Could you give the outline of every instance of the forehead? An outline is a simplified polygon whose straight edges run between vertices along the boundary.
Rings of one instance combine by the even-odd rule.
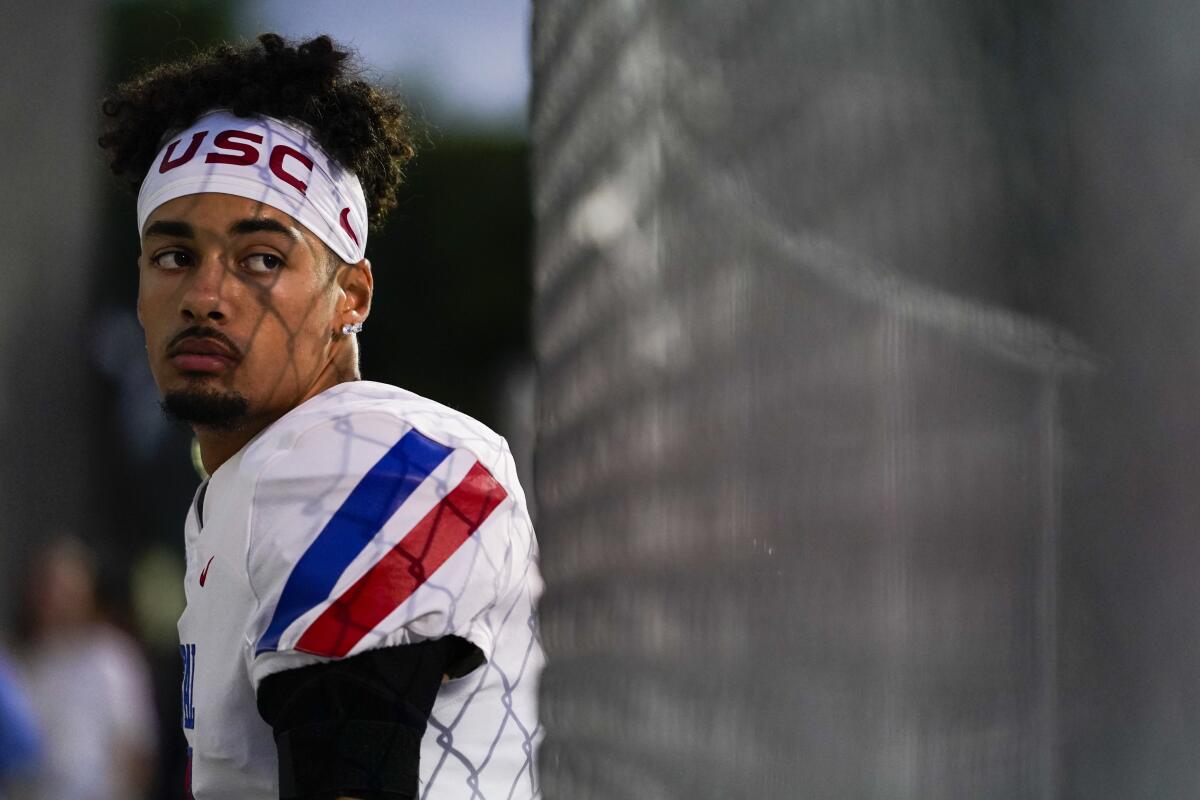
[[[148,216],[142,234],[156,221],[186,222],[199,234],[229,236],[231,226],[244,220],[271,219],[296,232],[312,247],[318,240],[308,229],[288,214],[264,202],[230,194],[207,192],[178,197],[161,204]]]

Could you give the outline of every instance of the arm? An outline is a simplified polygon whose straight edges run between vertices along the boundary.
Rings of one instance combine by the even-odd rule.
[[[260,714],[273,728],[279,755],[280,800],[405,800],[418,797],[418,773],[421,742],[436,695],[444,677],[464,675],[480,663],[482,653],[472,644],[450,635],[440,639],[370,651],[343,660],[326,662],[273,674],[262,680],[256,700]]]

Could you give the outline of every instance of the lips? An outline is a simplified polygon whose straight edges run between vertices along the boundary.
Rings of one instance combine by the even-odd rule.
[[[189,337],[174,345],[168,352],[168,356],[173,365],[182,372],[218,374],[225,371],[237,363],[239,357],[230,347],[215,339],[210,338]]]

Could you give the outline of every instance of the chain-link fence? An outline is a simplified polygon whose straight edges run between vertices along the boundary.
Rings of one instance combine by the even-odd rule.
[[[536,321],[540,408],[537,489],[547,593],[542,610],[549,661],[543,684],[545,789],[549,798],[930,798],[1177,797],[1189,770],[1181,756],[1143,757],[1113,691],[1148,681],[1135,609],[1168,608],[1150,586],[1191,523],[1175,516],[1155,540],[1166,547],[1129,586],[1115,579],[1136,511],[1103,514],[1155,474],[1179,489],[1180,469],[1150,459],[1148,475],[1123,475],[1111,459],[1137,449],[1163,403],[1135,395],[1139,361],[1195,326],[1169,287],[1198,245],[1149,252],[1165,275],[1143,285],[1113,253],[1135,250],[1150,211],[1119,191],[1179,203],[1156,187],[1196,177],[1197,158],[1169,151],[1152,177],[1132,175],[1114,157],[1118,142],[1132,146],[1133,112],[1103,99],[1112,80],[1133,107],[1195,124],[1181,76],[1200,72],[1177,32],[1167,53],[1155,49],[1171,25],[1118,6],[1094,16],[1072,3],[940,1],[901,6],[876,0],[590,3],[561,0],[535,4],[533,130],[537,232]],[[1178,651],[1168,690],[1193,694],[1198,661]],[[1157,455],[1181,458],[1194,435],[1179,416]],[[1159,393],[1195,384],[1195,356],[1176,340],[1191,378],[1152,373]],[[1162,19],[1196,22],[1198,12],[1155,3]],[[1138,72],[1164,82],[1135,100]],[[1193,742],[1197,725],[1181,722],[1168,729]],[[1172,632],[1193,631],[1176,610]],[[1100,51],[1123,59],[1101,67]]]

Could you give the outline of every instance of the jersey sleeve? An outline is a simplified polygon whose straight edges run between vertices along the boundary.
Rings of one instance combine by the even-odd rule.
[[[498,437],[470,440],[425,432],[389,414],[366,414],[325,422],[299,435],[289,448],[271,457],[256,479],[252,503],[247,568],[258,603],[248,632],[252,679],[256,688],[267,675],[324,660],[340,659],[377,649],[455,635],[472,643],[490,660],[497,630],[492,609],[514,590],[534,550],[518,540],[533,536],[507,445]]]

